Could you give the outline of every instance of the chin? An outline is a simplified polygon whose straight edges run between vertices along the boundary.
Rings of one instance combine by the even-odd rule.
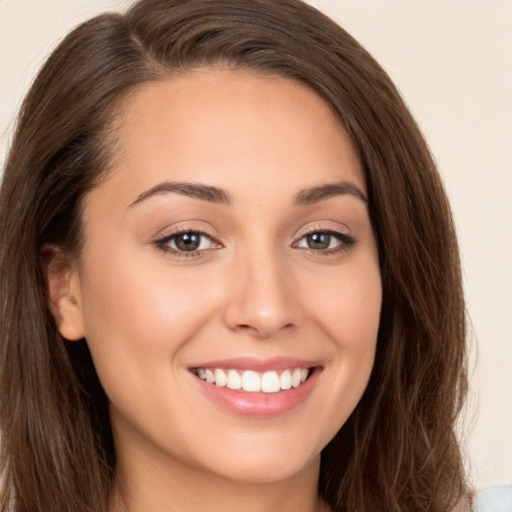
[[[318,446],[311,444],[311,439],[300,440],[293,436],[273,436],[267,435],[228,444],[219,443],[220,450],[211,451],[207,456],[204,452],[202,464],[203,468],[210,466],[211,471],[224,478],[242,483],[264,484],[292,479],[306,472],[313,471],[317,472],[320,464],[320,455],[323,443]]]

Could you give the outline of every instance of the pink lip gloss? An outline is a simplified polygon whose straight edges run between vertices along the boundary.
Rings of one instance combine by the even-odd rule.
[[[321,371],[321,367],[316,362],[290,358],[279,357],[264,360],[250,357],[239,358],[205,362],[190,368],[196,382],[207,397],[223,408],[238,415],[266,418],[278,416],[284,414],[301,405],[309,396]],[[214,383],[205,378],[205,370],[212,376],[215,369],[227,371],[217,372],[224,376],[230,370],[236,370],[238,375],[247,375],[243,372],[264,375],[268,372],[275,373],[270,376],[276,379],[276,372],[285,373],[288,369],[288,375],[295,370],[302,369],[308,372],[306,380],[287,384],[290,389],[279,389],[279,386],[271,392],[259,391],[248,389],[244,382],[244,389],[232,389],[224,383],[220,386],[218,380]]]

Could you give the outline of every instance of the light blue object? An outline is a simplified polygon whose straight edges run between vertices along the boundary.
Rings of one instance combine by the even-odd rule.
[[[512,485],[502,485],[489,488],[479,492],[473,497],[473,512],[512,512]]]

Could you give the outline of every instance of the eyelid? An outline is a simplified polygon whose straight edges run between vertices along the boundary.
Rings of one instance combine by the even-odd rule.
[[[313,224],[310,224],[302,228],[296,235],[295,240],[298,240],[303,237],[313,233],[321,232],[328,233],[337,234],[344,237],[348,237],[352,238],[348,232],[348,228],[337,223],[334,226],[332,221],[324,223],[325,224],[317,222]]]
[[[151,235],[151,240],[155,242],[174,235],[182,233],[194,232],[203,234],[214,240],[218,241],[221,237],[217,230],[209,223],[198,219],[189,219],[181,221],[175,222],[169,225],[164,228],[160,228]]]

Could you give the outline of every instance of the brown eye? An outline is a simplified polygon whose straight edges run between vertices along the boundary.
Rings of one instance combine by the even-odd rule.
[[[340,240],[340,236],[334,233],[326,232],[313,232],[303,236],[298,242],[297,247],[316,250],[326,250],[335,248],[340,245],[342,245],[342,241]]]
[[[294,247],[322,252],[329,254],[333,252],[346,250],[357,242],[353,237],[345,233],[333,231],[315,231],[304,235],[294,244]]]
[[[198,250],[201,244],[201,236],[205,236],[198,233],[194,233],[185,233],[178,235],[174,237],[175,244],[177,249],[183,251],[193,251]]]
[[[172,252],[183,253],[192,253],[208,249],[213,248],[215,244],[211,238],[204,233],[195,231],[186,231],[172,234],[156,242],[159,247]]]
[[[316,232],[318,233],[313,233],[306,236],[306,240],[307,246],[311,249],[315,249],[320,250],[329,248],[331,244],[332,235],[326,233],[320,232]]]

